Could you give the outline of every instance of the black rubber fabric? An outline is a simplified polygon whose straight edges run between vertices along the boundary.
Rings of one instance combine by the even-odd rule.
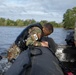
[[[40,49],[42,50],[42,55],[37,56],[33,56],[32,59],[32,66],[30,74],[27,75],[64,75],[59,65],[59,62],[56,58],[48,48],[40,47],[39,48]],[[35,52],[36,52],[38,48],[37,47],[35,50]]]
[[[31,67],[26,67],[29,65],[30,57],[29,59],[29,55],[28,52],[29,54],[29,49],[28,49],[25,51],[23,51],[14,63],[6,73],[5,75],[64,75],[59,65],[59,61],[57,59],[53,54],[52,51],[51,52],[48,48],[44,47],[37,47],[33,48],[34,51],[33,52],[34,54],[38,54],[41,49],[42,53],[41,54],[36,56],[36,55],[31,57]],[[25,65],[25,69],[23,69],[24,63]]]
[[[28,48],[27,50],[23,51],[15,61],[5,74],[6,75],[21,75],[24,69],[24,67],[26,72],[26,68],[30,66],[30,53],[28,52],[30,52]]]

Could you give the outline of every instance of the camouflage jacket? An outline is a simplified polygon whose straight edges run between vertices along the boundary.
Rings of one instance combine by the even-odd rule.
[[[33,28],[29,29],[29,34],[27,39],[26,40],[26,46],[30,45],[37,46],[41,46],[41,43],[37,40],[40,40],[42,34],[42,30],[38,27],[31,27]]]

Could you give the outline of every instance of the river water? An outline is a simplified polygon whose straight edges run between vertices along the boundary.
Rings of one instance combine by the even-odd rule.
[[[15,40],[17,37],[21,32],[24,28],[25,27],[5,27],[1,26],[0,29],[0,53],[6,51],[11,45]],[[54,32],[50,35],[48,36],[51,37],[52,37],[57,44],[61,45],[65,45],[66,44],[65,39],[68,31],[62,28],[54,28]]]

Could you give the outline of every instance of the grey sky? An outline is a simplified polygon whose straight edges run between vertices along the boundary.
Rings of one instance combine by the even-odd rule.
[[[21,19],[25,20],[28,19],[35,19],[36,21],[45,20],[51,21],[62,22],[63,16],[63,14],[67,11],[65,10],[70,9],[76,6],[76,0],[0,0],[0,17],[14,19],[12,20]]]

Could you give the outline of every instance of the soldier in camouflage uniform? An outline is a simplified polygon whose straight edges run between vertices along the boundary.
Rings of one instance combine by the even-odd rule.
[[[39,41],[43,36],[47,36],[53,32],[53,27],[50,23],[46,23],[43,27],[42,30],[38,27],[34,27],[30,28],[28,32],[29,34],[27,38],[28,39],[23,40],[25,41],[25,46],[33,45],[34,46],[43,46],[48,47],[48,42],[46,41],[41,41],[43,42]],[[16,58],[20,53],[21,51],[19,47],[15,44],[9,49],[8,53],[8,57],[7,55],[9,61],[10,60],[13,58]],[[43,33],[42,34],[42,32],[43,32]]]

